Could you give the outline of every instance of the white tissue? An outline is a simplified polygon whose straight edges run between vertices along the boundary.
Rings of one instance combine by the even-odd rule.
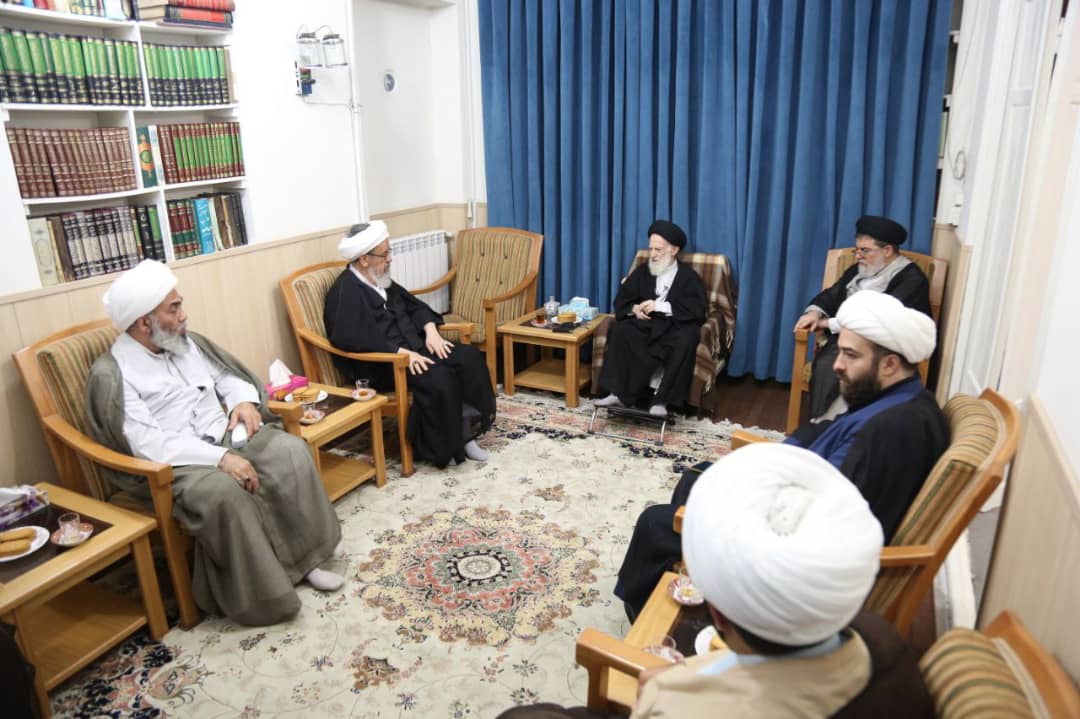
[[[292,374],[288,367],[279,359],[275,359],[269,366],[269,381],[271,387],[278,387],[290,383]]]

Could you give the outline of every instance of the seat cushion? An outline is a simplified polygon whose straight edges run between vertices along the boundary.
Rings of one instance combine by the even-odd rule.
[[[459,235],[457,242],[461,243],[457,250],[457,275],[453,281],[451,291],[451,305],[456,321],[466,321],[476,324],[471,339],[473,344],[483,344],[485,337],[483,299],[504,294],[522,282],[529,270],[529,259],[534,240],[529,236],[496,228],[478,228]],[[496,323],[500,323],[519,317],[533,307],[527,305],[534,300],[522,293],[495,306]]]
[[[1038,709],[1042,703],[1036,694],[1034,708],[1029,693],[1033,690],[1030,678],[1007,644],[970,629],[954,629],[941,637],[927,652],[920,661],[920,667],[927,687],[934,701],[937,716],[942,719],[984,719],[988,717],[1007,717],[1020,719],[1040,716]]]

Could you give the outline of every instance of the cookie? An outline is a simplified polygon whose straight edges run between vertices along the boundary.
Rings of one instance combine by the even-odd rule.
[[[36,535],[36,530],[32,527],[22,527],[14,529],[8,530],[0,533],[0,542],[4,542],[21,539],[33,539]]]
[[[0,542],[0,557],[7,557],[22,554],[28,551],[31,546],[31,539],[18,539],[16,540],[6,541]]]

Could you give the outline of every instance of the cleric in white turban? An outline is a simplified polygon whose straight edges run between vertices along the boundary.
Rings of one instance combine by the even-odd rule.
[[[353,226],[348,234],[339,242],[338,249],[342,257],[349,262],[356,260],[357,258],[370,252],[390,237],[384,221],[376,220],[369,223],[364,223]]]
[[[883,540],[882,530],[863,497],[841,473],[817,455],[801,448],[762,442],[734,451],[705,470],[691,491],[683,525],[682,551],[690,578],[703,595],[713,622],[727,649],[694,656],[671,668],[654,669],[645,679],[631,719],[651,717],[910,717],[933,716],[932,705],[918,670],[916,654],[881,617],[860,610],[876,577]]]
[[[849,330],[878,345],[901,355],[911,364],[917,364],[931,357],[936,345],[936,326],[933,320],[922,312],[907,307],[893,296],[878,292],[860,291],[849,297],[839,308],[836,319],[840,328]]]
[[[137,319],[150,313],[155,309],[177,284],[177,278],[166,265],[158,261],[146,259],[133,268],[121,274],[104,294],[103,301],[106,312],[116,328],[122,332],[127,330]]]

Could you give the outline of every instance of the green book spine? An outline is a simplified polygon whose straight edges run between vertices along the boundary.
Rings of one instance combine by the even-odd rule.
[[[9,101],[19,103],[28,101],[23,90],[23,80],[18,56],[12,31],[5,28],[0,28],[0,56],[3,62],[5,79],[8,89]]]
[[[71,69],[72,82],[77,104],[89,104],[90,100],[87,82],[87,76],[81,42],[79,38],[71,36],[63,36],[64,43],[65,61]]]
[[[38,102],[45,103],[53,103],[55,99],[52,94],[46,61],[40,33],[28,31],[24,34],[30,57],[33,82]]]
[[[21,30],[12,30],[11,33],[16,53],[23,92],[24,102],[41,102],[38,91],[35,76],[34,64],[31,57],[31,52],[26,33]]]
[[[87,90],[88,104],[102,104],[100,98],[101,94],[100,81],[96,57],[96,50],[93,38],[83,37],[78,39],[81,47],[87,84]]]
[[[209,47],[203,47],[199,49],[202,70],[203,104],[217,104],[213,64],[214,50]]]
[[[191,181],[190,170],[191,167],[186,125],[177,124],[172,126],[173,132],[174,149],[177,161],[177,181],[182,183]]]
[[[56,71],[56,66],[53,60],[51,49],[51,43],[49,33],[39,31],[36,35],[40,43],[46,72],[46,85],[48,92],[48,103],[59,104],[60,100],[59,87],[59,83]]]
[[[216,74],[215,74],[218,90],[219,103],[228,104],[231,100],[231,94],[228,82],[228,66],[226,59],[227,48],[221,47],[215,47],[214,51],[216,67]]]
[[[109,105],[113,104],[112,94],[108,66],[108,61],[104,41],[98,38],[92,38],[91,41],[95,65],[95,76],[98,78],[99,96],[97,104],[104,104]]]
[[[221,97],[220,76],[221,70],[219,60],[219,52],[220,48],[210,47],[207,50],[208,72],[208,81],[210,89],[210,102],[213,104],[222,104],[225,102]]]
[[[0,101],[5,103],[13,101],[12,100],[9,95],[8,88],[8,77],[5,70],[5,66],[3,60],[3,53],[0,51]],[[4,32],[2,28],[0,28],[0,32]]]
[[[232,137],[234,145],[236,175],[241,176],[245,175],[245,172],[239,123],[232,123],[233,128]]]
[[[224,141],[225,137],[224,130],[224,123],[218,122],[212,123],[212,134],[214,150],[214,173],[216,177],[225,177],[229,176],[228,166]]]
[[[193,105],[197,104],[197,94],[195,90],[194,82],[195,78],[194,67],[193,49],[189,47],[182,47],[180,54],[180,75],[182,82],[184,97],[183,105]]]
[[[170,45],[167,49],[167,61],[168,71],[167,104],[171,106],[176,106],[181,104],[180,86],[181,81],[180,72],[180,48]]]
[[[148,84],[150,95],[150,105],[161,105],[161,79],[160,70],[158,64],[158,49],[156,45],[144,45],[144,59],[146,66],[146,71]]]
[[[160,261],[165,261],[166,257],[164,249],[164,245],[158,213],[157,206],[151,205],[146,208],[150,230],[152,238],[155,255]]]
[[[56,33],[51,33],[46,36],[45,40],[49,58],[53,69],[54,84],[56,95],[56,103],[70,104],[74,102],[74,96],[70,80],[70,72],[65,61],[63,50],[63,37]]]
[[[125,104],[121,84],[121,77],[116,46],[116,41],[109,39],[102,40],[102,46],[105,62],[106,74],[108,78],[109,98],[109,103],[115,105],[120,105]]]
[[[198,123],[201,172],[202,179],[214,179],[211,140],[212,142],[211,127],[209,123]]]
[[[142,74],[142,69],[139,62],[137,45],[132,42],[125,42],[124,47],[127,58],[130,73],[131,89],[131,105],[144,105]]]

